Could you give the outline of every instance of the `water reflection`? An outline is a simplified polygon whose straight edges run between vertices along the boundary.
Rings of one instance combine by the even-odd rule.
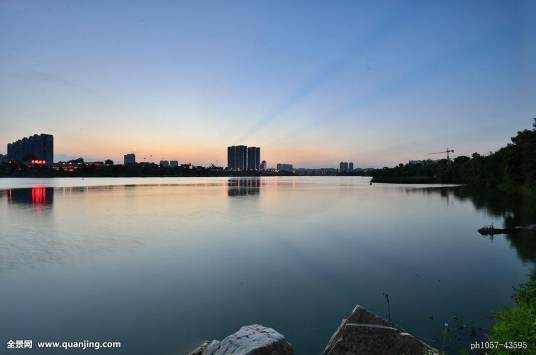
[[[30,189],[14,189],[6,191],[7,198],[9,203],[17,203],[30,204],[37,208],[43,207],[48,205],[52,205],[53,201],[54,193],[54,188],[38,187],[33,187]]]
[[[232,178],[228,180],[228,196],[232,197],[250,195],[258,195],[260,192],[261,182],[261,178],[257,177],[250,177],[248,178]]]
[[[483,212],[492,217],[497,217],[502,219],[502,228],[513,228],[517,226],[524,226],[536,223],[536,202],[527,195],[518,193],[509,193],[496,190],[478,189],[471,188],[464,186],[457,187],[426,188],[422,189],[410,188],[406,189],[406,193],[418,193],[430,195],[440,195],[448,204],[452,199],[463,202],[467,201],[471,202],[475,209]],[[515,233],[504,236],[515,250],[522,261],[536,263],[536,239],[533,232],[517,232]],[[475,226],[475,232],[480,226]]]
[[[81,187],[66,187],[67,181],[19,182],[15,186],[55,186],[33,194],[30,188],[19,198],[9,191],[0,191],[0,284],[10,286],[3,289],[0,313],[7,322],[0,322],[0,343],[24,333],[27,338],[116,338],[128,345],[128,354],[156,354],[187,353],[205,338],[221,338],[252,321],[272,325],[289,337],[301,354],[320,353],[343,315],[358,302],[383,315],[386,305],[381,292],[388,292],[393,302],[393,320],[414,333],[430,340],[431,344],[440,347],[444,322],[454,325],[449,342],[453,354],[480,335],[490,323],[493,309],[510,304],[511,287],[525,281],[531,265],[523,265],[509,244],[514,242],[522,260],[535,260],[536,247],[501,237],[492,243],[479,237],[476,229],[501,217],[522,225],[526,207],[522,201],[452,189],[421,189],[378,184],[370,187],[368,180],[350,177],[287,178],[107,179],[98,187],[93,179],[69,181]],[[53,197],[54,208],[47,213],[33,213],[44,203]],[[157,344],[146,339],[157,336],[162,340]]]

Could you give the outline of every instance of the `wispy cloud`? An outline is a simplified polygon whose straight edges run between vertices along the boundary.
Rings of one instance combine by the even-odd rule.
[[[22,81],[35,82],[50,86],[61,87],[70,90],[75,90],[81,93],[94,98],[101,102],[111,105],[117,106],[117,103],[110,99],[108,96],[104,95],[99,91],[87,86],[52,73],[36,71],[14,72],[16,71],[0,71],[0,78],[11,79]]]
[[[482,49],[488,48],[503,33],[510,30],[508,23],[497,23],[493,31],[486,32],[484,36],[469,39],[444,52],[438,52],[427,60],[421,63],[416,62],[409,70],[387,81],[375,89],[371,90],[364,94],[351,100],[326,114],[307,122],[293,129],[287,129],[283,134],[273,139],[270,143],[279,143],[302,136],[322,127],[324,123],[333,124],[348,119],[351,114],[355,117],[361,117],[355,114],[357,110],[384,103],[398,93],[408,93],[424,84],[444,77],[466,63],[465,54]],[[387,124],[392,121],[397,121],[398,117],[385,117],[383,122]]]
[[[304,99],[318,90],[325,84],[347,69],[355,60],[356,56],[381,43],[388,37],[394,34],[402,28],[410,23],[414,17],[423,9],[414,3],[406,2],[404,5],[399,7],[391,16],[387,17],[375,26],[374,30],[356,40],[352,45],[333,60],[325,65],[315,74],[309,79],[297,87],[293,93],[279,105],[267,114],[259,119],[235,140],[237,142],[243,141],[258,133],[264,128],[281,117],[285,113],[292,109]]]

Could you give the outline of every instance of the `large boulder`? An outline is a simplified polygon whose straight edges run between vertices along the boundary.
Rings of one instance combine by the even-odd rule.
[[[364,308],[358,305],[354,309],[348,318],[344,319],[336,331],[331,338],[322,355],[413,355],[417,354],[430,355],[439,355],[438,351],[408,333],[393,323],[377,316]]]
[[[206,341],[196,349],[189,354],[191,355],[282,355],[290,355],[294,354],[291,344],[286,340],[284,336],[273,329],[265,327],[261,325],[248,325],[241,328],[235,333],[226,337],[220,341],[215,340],[211,341]]]

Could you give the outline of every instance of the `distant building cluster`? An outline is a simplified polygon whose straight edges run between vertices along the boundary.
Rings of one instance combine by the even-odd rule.
[[[339,172],[353,172],[354,170],[354,166],[353,162],[340,162],[339,167]]]
[[[277,166],[277,171],[286,172],[293,172],[294,170],[293,166],[292,164],[284,163],[278,163]]]
[[[171,161],[165,160],[161,160],[159,166],[165,168],[175,168],[179,166],[179,164],[177,160],[169,160]]]
[[[179,167],[179,163],[178,160],[160,160],[159,165],[160,167],[165,168],[174,168]],[[124,154],[124,165],[132,165],[136,164],[136,157],[134,153]]]
[[[11,143],[7,144],[7,160],[12,160],[22,162],[31,162],[43,164],[50,164],[54,162],[54,147],[53,149],[54,141],[53,136],[49,134],[36,134],[32,136],[23,138]]]
[[[248,147],[244,145],[239,145],[237,146],[229,146],[227,149],[227,166],[229,170],[236,171],[261,171],[260,151],[260,147]]]
[[[66,172],[72,172],[89,167],[95,168],[109,167],[115,165],[112,160],[88,162],[81,158],[54,163],[54,140],[52,135],[46,134],[36,134],[29,137],[25,137],[7,145],[7,155],[0,155],[0,162],[17,161],[30,166],[43,165],[54,170]],[[294,168],[293,164],[287,163],[278,163],[275,168],[268,168],[266,160],[261,160],[260,147],[249,147],[245,145],[227,146],[227,170],[234,172],[261,172],[265,175],[276,175],[280,173],[289,173],[299,175],[318,175],[322,176],[335,175],[342,173],[362,173],[367,169],[354,168],[354,162],[340,162],[339,169],[333,168]],[[179,160],[160,160],[159,164],[160,168],[176,168],[188,170],[204,170],[212,172],[223,172],[224,168],[213,164],[206,168],[201,166],[192,166],[192,164],[179,164]],[[137,163],[135,153],[128,153],[123,156],[123,163],[130,168],[139,166],[144,167],[156,167],[156,163],[148,162]],[[431,160],[411,160],[408,164],[428,164],[434,162]],[[174,169],[167,172],[173,173]]]

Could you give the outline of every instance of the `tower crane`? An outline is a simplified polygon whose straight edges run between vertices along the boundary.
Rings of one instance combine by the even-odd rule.
[[[445,152],[447,156],[447,160],[450,160],[450,155],[448,154],[453,153],[454,153],[454,150],[449,148],[448,146],[445,151],[430,153],[429,153],[430,155],[437,154],[445,154]]]

